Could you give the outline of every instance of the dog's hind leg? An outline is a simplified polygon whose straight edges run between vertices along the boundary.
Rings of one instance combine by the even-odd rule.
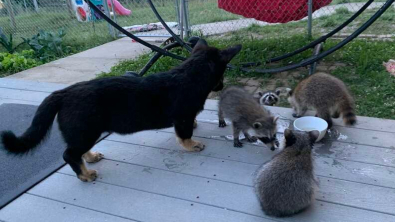
[[[191,139],[193,132],[193,128],[194,118],[189,118],[191,119],[183,120],[176,120],[174,124],[178,142],[187,150],[189,151],[196,152],[202,151],[204,149],[205,145],[198,141],[193,140]]]
[[[102,153],[98,152],[95,152],[89,151],[87,152],[82,156],[85,161],[89,163],[94,163],[99,161],[104,158],[104,155]]]
[[[88,170],[86,167],[84,162],[82,158],[83,152],[80,152],[84,149],[79,149],[71,147],[68,147],[64,153],[63,156],[64,160],[68,163],[76,174],[79,179],[84,182],[89,182],[94,181],[97,177],[97,171],[95,170]]]

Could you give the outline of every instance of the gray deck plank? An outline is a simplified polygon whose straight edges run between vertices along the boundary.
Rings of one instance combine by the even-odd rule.
[[[102,172],[98,180],[106,183],[113,184],[152,193],[157,193],[181,199],[228,209],[262,217],[267,217],[261,210],[253,189],[252,187],[234,184],[186,175],[134,165],[104,160],[92,166]],[[297,215],[286,221],[315,221],[314,218],[320,218],[320,221],[338,221],[343,218],[338,215],[348,211],[352,216],[357,214],[360,216],[374,213],[376,219],[383,217],[388,219],[390,218],[395,219],[395,217],[357,209],[348,207],[339,207],[334,204],[321,201],[316,201],[308,211],[302,214]],[[59,171],[69,175],[75,176],[70,167],[67,166]],[[351,219],[356,221],[364,219],[360,217]],[[325,210],[322,209],[325,204]]]
[[[334,126],[331,133],[328,132],[323,141],[321,142],[326,143],[325,138],[332,141],[336,141],[353,144],[357,144],[390,148],[395,148],[395,133],[389,132],[375,131],[371,131],[363,129]],[[194,130],[194,135],[197,135],[208,138],[214,136],[219,136],[232,135],[232,127],[228,126],[224,128],[220,128],[217,124],[203,122],[199,121],[197,129]],[[168,128],[163,130],[170,132],[174,131],[174,128]],[[200,124],[203,127],[199,127]]]
[[[395,149],[387,148],[381,148],[355,144],[342,143],[337,141],[329,142],[324,143],[316,143],[314,151],[316,156],[320,156],[337,159],[361,162],[391,167],[395,167]],[[201,130],[193,132],[196,139],[206,144],[210,142],[210,144],[201,155],[210,156],[226,159],[257,164],[261,163],[262,159],[262,156],[272,156],[273,152],[263,145],[258,146],[245,143],[242,149],[233,147],[233,142],[220,137],[215,137],[215,139],[203,138],[199,138]],[[168,130],[168,132],[156,131],[154,138],[150,131],[142,132],[127,136],[122,136],[114,134],[107,138],[109,140],[124,142],[140,145],[152,146],[177,150],[183,150],[177,142],[173,133],[170,132],[173,130]],[[227,135],[226,133],[222,133],[222,135]],[[229,153],[231,149],[233,153]]]
[[[3,220],[7,222],[24,222],[28,221],[51,222],[71,222],[69,221],[78,222],[88,222],[92,221],[99,222],[131,222],[132,220],[119,217],[75,206],[28,194],[24,194],[12,203],[0,210],[0,221]]]
[[[252,186],[253,175],[258,165],[249,165],[245,163],[225,161],[224,163],[213,158],[207,158],[204,160],[195,154],[187,153],[180,155],[171,151],[167,154],[159,150],[153,150],[150,152],[148,147],[140,148],[145,150],[140,150],[127,144],[124,145],[120,144],[112,146],[110,143],[102,143],[97,145],[98,150],[104,152],[107,157],[114,160],[118,160],[148,167],[199,176],[211,179],[231,182],[248,186]],[[373,209],[381,212],[392,213],[395,206],[395,189],[364,184],[318,176],[320,183],[319,195],[316,196],[321,200],[368,209]],[[334,175],[329,176],[341,177],[348,180],[359,177],[362,181],[365,177],[371,180],[370,175],[382,173],[380,169],[375,170],[372,166],[360,164],[356,169],[367,169],[368,173],[362,174],[346,168],[339,168],[338,165],[322,164],[324,166],[333,167],[332,172],[338,172]],[[387,185],[394,181],[394,176],[390,175],[386,180]],[[316,174],[320,175],[322,169],[317,168]],[[382,183],[384,180],[377,178],[376,183]],[[122,151],[110,151],[113,149],[122,149]],[[373,194],[376,199],[370,200]],[[205,166],[211,170],[207,172]],[[168,159],[164,162],[160,159]],[[325,174],[331,174],[329,170]],[[230,171],[233,177],[229,177]],[[171,162],[172,167],[168,167]],[[366,193],[366,189],[371,191]],[[378,204],[374,201],[382,203]],[[203,165],[198,164],[203,162]],[[215,167],[216,163],[219,166]]]
[[[159,221],[164,222],[184,221],[193,222],[209,221],[222,222],[233,222],[248,221],[255,222],[272,221],[272,220],[232,211],[185,200],[177,199],[164,195],[155,194],[99,182],[89,183],[83,183],[74,176],[67,175],[56,173],[35,187],[31,189],[28,193],[53,199],[78,206],[86,207],[90,209],[135,220],[147,222],[155,222]]]
[[[63,84],[49,83],[34,81],[30,81],[22,80],[7,78],[0,78],[0,88],[17,89],[30,91],[34,91],[51,92],[67,87],[69,85]]]
[[[395,132],[395,120],[377,118],[361,116],[357,116],[357,125],[347,128],[359,128],[363,129],[383,131],[390,132]],[[292,111],[288,108],[280,107],[276,107],[264,106],[272,112],[280,115],[284,118],[289,119],[296,119],[292,117]],[[218,109],[217,104],[219,100],[207,100],[205,104],[205,110],[210,111],[215,111],[215,114]],[[340,117],[339,119],[333,119],[334,125],[343,126],[344,125]],[[309,111],[305,114],[310,116],[315,115],[315,112]]]
[[[196,154],[191,154],[182,150],[162,149],[108,141],[103,141],[95,146],[98,151],[103,152],[108,159],[130,163],[165,170],[195,175],[208,178],[221,180],[250,186],[252,183],[251,175],[259,165],[270,160],[274,153],[268,155],[262,154],[250,154],[251,158],[256,157],[256,163],[236,162],[230,159],[221,159],[215,158],[205,155],[206,151]],[[374,185],[395,188],[395,168],[379,166],[375,165],[348,161],[338,160],[319,156],[315,158],[316,174],[325,177],[335,178]],[[227,154],[233,156],[238,156],[233,153],[239,150],[228,150]],[[208,147],[212,147],[209,140]],[[227,173],[232,171],[232,174]]]

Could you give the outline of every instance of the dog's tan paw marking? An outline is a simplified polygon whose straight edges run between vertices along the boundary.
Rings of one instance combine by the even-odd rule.
[[[197,120],[195,119],[193,124],[193,128],[197,128]]]
[[[181,145],[187,150],[193,152],[199,152],[203,150],[204,150],[205,146],[204,144],[198,141],[195,141],[191,139],[187,139],[183,140],[179,138],[180,139],[178,139]]]
[[[86,182],[90,182],[94,181],[97,177],[98,173],[96,170],[88,170],[84,173],[86,174],[82,174],[78,175],[78,177],[81,181]]]
[[[93,152],[89,151],[83,155],[83,159],[84,158],[86,162],[91,163],[95,163],[99,161],[104,158],[104,155],[102,153],[98,152]]]

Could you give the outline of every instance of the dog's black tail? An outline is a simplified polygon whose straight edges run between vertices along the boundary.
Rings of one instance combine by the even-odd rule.
[[[5,149],[11,153],[17,154],[21,154],[25,153],[34,148],[43,141],[46,136],[52,125],[56,115],[60,109],[62,101],[59,95],[55,92],[46,98],[41,104],[38,108],[33,119],[31,126],[19,137],[15,136],[15,134],[11,131],[3,131],[1,134],[1,139]]]

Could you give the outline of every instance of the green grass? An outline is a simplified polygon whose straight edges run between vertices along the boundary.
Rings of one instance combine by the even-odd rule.
[[[356,109],[358,115],[392,119],[395,119],[395,78],[385,71],[382,62],[395,57],[395,46],[394,42],[387,42],[375,41],[371,42],[364,40],[354,40],[345,47],[324,59],[323,63],[330,64],[341,63],[346,65],[333,70],[331,73],[344,81],[351,91],[355,98],[357,104]],[[243,49],[240,54],[233,59],[232,63],[237,65],[241,62],[262,61],[266,58],[280,55],[293,50],[304,45],[308,42],[303,36],[297,35],[286,38],[256,40],[249,37],[235,34],[226,40],[215,38],[208,39],[209,44],[222,48],[236,44],[243,44]],[[111,72],[103,74],[99,77],[105,77],[122,75],[127,71],[139,71],[146,63],[150,58],[152,54],[146,54],[133,61],[125,61],[112,68]],[[238,70],[231,70],[226,72],[226,76],[229,84],[237,84],[237,78],[244,77],[256,77],[276,81],[276,86],[282,86],[281,79],[276,79],[275,75],[254,73],[245,73]],[[160,59],[149,72],[149,74],[162,71],[166,71],[179,64],[179,61],[166,57]],[[285,65],[291,62],[297,62],[311,55],[311,52],[306,52],[276,64],[267,64],[261,67],[269,67]],[[326,49],[335,45],[339,41],[335,40],[328,40],[325,44]],[[301,78],[290,79],[289,86],[295,86]],[[187,53],[178,49],[173,51],[179,54],[187,55]]]

